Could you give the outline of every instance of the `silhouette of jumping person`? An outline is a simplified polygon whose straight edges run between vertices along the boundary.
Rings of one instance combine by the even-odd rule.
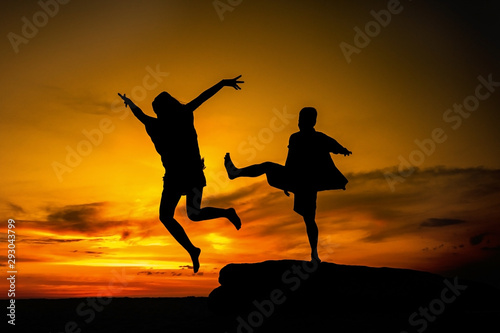
[[[226,85],[237,90],[241,89],[238,85],[244,81],[238,81],[241,75],[233,79],[224,79],[202,93],[196,98],[187,104],[183,104],[166,92],[162,92],[153,100],[152,107],[158,118],[148,116],[125,95],[119,95],[137,118],[144,124],[145,128],[161,158],[165,170],[163,190],[160,203],[159,216],[160,220],[175,239],[190,254],[195,274],[199,268],[199,258],[201,250],[193,245],[182,226],[174,218],[175,209],[182,195],[186,195],[186,205],[188,218],[193,221],[203,221],[222,217],[226,218],[239,230],[242,222],[233,208],[225,209],[210,207],[201,208],[203,189],[206,184],[204,173],[204,160],[201,158],[196,131],[194,125],[194,111]]]
[[[256,177],[265,174],[270,185],[283,191],[289,196],[288,190],[294,193],[294,211],[303,217],[311,249],[311,259],[320,261],[317,249],[318,239],[318,228],[315,221],[317,192],[327,190],[344,189],[348,181],[336,167],[329,153],[342,154],[347,157],[352,153],[332,138],[320,132],[316,132],[314,128],[317,117],[316,108],[306,107],[300,111],[298,125],[300,131],[291,135],[289,141],[289,149],[285,166],[271,162],[266,162],[241,168],[235,168],[228,152],[225,157],[225,166],[230,179],[241,177]]]

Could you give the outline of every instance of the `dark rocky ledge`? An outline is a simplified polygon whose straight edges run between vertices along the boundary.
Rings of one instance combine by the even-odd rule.
[[[221,269],[219,279],[220,286],[212,291],[209,297],[209,308],[223,318],[226,323],[225,332],[251,333],[256,332],[423,332],[472,332],[487,331],[488,327],[497,327],[496,320],[500,313],[500,292],[491,286],[455,277],[444,277],[426,272],[404,269],[339,265],[325,262],[319,263],[291,260],[282,260],[248,264],[230,264]]]

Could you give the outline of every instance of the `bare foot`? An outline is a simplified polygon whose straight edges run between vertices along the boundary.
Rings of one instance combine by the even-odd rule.
[[[311,256],[311,262],[317,261],[315,262],[320,263],[321,263],[321,258],[320,260],[319,256],[317,252],[316,253],[312,253]]]
[[[227,152],[224,158],[224,163],[229,179],[233,180],[233,179],[237,178],[239,171],[239,169],[235,167],[230,157],[230,154],[228,153]]]
[[[200,265],[199,261],[199,257],[201,253],[201,249],[197,248],[196,248],[191,252],[189,253],[191,257],[191,259],[193,263],[193,267],[194,273],[197,273],[199,269]]]
[[[234,208],[231,208],[227,209],[228,213],[227,217],[229,220],[236,228],[238,231],[241,227],[241,221]]]

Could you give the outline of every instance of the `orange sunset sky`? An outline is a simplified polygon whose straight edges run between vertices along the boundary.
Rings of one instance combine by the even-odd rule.
[[[37,1],[8,2],[1,11],[0,78],[0,155],[1,269],[7,271],[7,219],[16,220],[17,298],[105,296],[207,296],[217,285],[218,271],[229,262],[257,262],[272,259],[309,259],[309,250],[303,219],[292,211],[293,200],[267,184],[265,178],[227,180],[222,156],[229,151],[237,166],[270,161],[285,163],[289,135],[297,131],[298,110],[307,105],[318,108],[317,130],[330,135],[354,153],[350,157],[334,156],[335,165],[350,179],[346,191],[320,192],[318,200],[319,252],[322,260],[339,264],[400,267],[474,279],[499,285],[500,239],[500,126],[499,5],[496,1],[465,2],[447,1],[210,1],[68,1],[64,4],[45,0],[47,15]],[[184,197],[177,208],[176,217],[196,245],[202,248],[200,273],[192,274],[189,257],[157,219],[164,169],[143,126],[122,104],[116,93],[125,93],[148,114],[153,115],[151,101],[164,89],[185,103],[221,79],[234,77],[242,73],[242,91],[225,88],[194,112],[201,153],[207,164],[203,206],[235,207],[244,223],[240,232],[224,219],[195,223],[186,217]],[[6,297],[6,279],[2,279],[2,297]]]

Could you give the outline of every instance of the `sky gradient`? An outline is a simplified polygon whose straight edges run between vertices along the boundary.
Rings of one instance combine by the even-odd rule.
[[[1,97],[0,148],[2,175],[0,179],[1,245],[6,247],[7,219],[16,219],[19,297],[78,297],[103,294],[117,296],[206,296],[217,284],[218,271],[230,262],[256,262],[271,259],[309,259],[309,249],[303,221],[292,209],[293,200],[267,184],[264,178],[228,180],[223,167],[223,155],[229,151],[237,167],[267,161],[285,163],[289,135],[297,131],[298,110],[307,105],[318,108],[317,130],[326,133],[354,153],[350,157],[334,156],[335,164],[350,179],[346,190],[319,193],[317,219],[320,232],[319,253],[322,260],[342,264],[412,268],[499,284],[500,216],[500,128],[499,6],[494,0],[471,4],[425,1],[242,1],[235,6],[223,1],[74,1],[50,7],[46,16],[38,2],[10,3],[0,15],[4,39],[0,46]],[[125,93],[150,116],[152,99],[164,90],[186,103],[223,78],[243,75],[242,91],[225,88],[194,112],[201,153],[205,157],[207,185],[202,206],[236,207],[244,225],[239,232],[227,221],[190,222],[182,198],[175,214],[195,245],[202,248],[200,272],[193,276],[188,256],[158,220],[158,207],[162,186],[163,166],[142,124],[124,107],[116,93]],[[7,259],[2,253],[0,265],[5,268]]]

